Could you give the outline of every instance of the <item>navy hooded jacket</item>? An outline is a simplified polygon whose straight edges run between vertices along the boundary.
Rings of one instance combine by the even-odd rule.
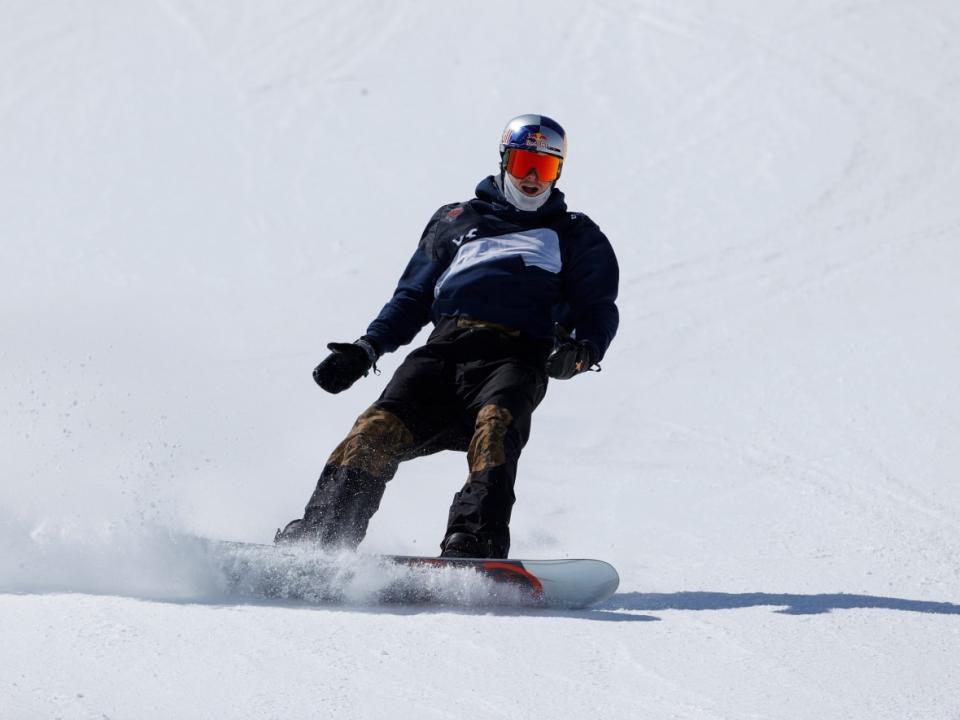
[[[607,238],[585,214],[567,211],[563,193],[554,188],[547,202],[535,212],[520,211],[507,201],[492,175],[479,183],[474,199],[441,207],[430,220],[394,294],[367,330],[366,336],[383,354],[410,342],[428,321],[438,322],[442,317],[462,317],[508,326],[538,340],[553,343],[555,322],[593,345],[597,361],[601,360],[617,330],[619,319],[616,304],[619,274],[617,259]]]

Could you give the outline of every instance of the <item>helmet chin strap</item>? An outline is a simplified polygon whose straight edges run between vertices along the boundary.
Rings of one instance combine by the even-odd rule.
[[[552,192],[553,187],[553,183],[543,192],[534,196],[527,195],[518,189],[511,181],[507,180],[505,171],[502,171],[500,177],[500,185],[505,198],[515,207],[519,210],[528,212],[532,212],[538,210],[545,204]]]

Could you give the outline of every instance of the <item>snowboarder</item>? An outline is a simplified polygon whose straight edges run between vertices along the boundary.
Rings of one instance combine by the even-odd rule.
[[[585,214],[567,211],[563,193],[556,188],[567,153],[566,133],[556,121],[544,116],[527,114],[511,119],[500,138],[500,173],[480,181],[473,199],[441,207],[429,221],[390,301],[355,343],[329,343],[330,354],[314,371],[314,380],[326,391],[339,394],[371,371],[380,356],[410,342],[430,319],[436,324],[426,343],[407,355],[377,401],[359,416],[348,435],[330,455],[302,517],[277,532],[276,543],[311,541],[324,546],[358,546],[400,462],[446,449],[467,452],[469,477],[451,504],[440,556],[507,558],[510,542],[509,528],[518,458],[529,437],[532,414],[545,395],[549,377],[568,380],[598,366],[618,328],[618,263],[608,239]]]

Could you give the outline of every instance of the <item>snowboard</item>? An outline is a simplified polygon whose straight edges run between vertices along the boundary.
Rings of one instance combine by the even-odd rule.
[[[429,603],[445,605],[534,607],[580,609],[601,603],[613,595],[620,583],[616,569],[604,561],[589,559],[546,559],[540,560],[447,558],[389,555],[368,555],[351,552],[328,553],[308,544],[273,545],[220,541],[209,541],[230,592],[238,595],[317,602],[369,604],[418,604]]]

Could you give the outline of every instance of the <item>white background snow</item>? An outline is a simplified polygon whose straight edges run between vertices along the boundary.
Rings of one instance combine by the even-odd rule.
[[[960,719],[960,8],[949,0],[609,1],[551,3],[274,0],[0,0],[0,717],[7,718],[839,718]],[[433,209],[471,196],[476,182],[496,169],[498,137],[507,118],[522,112],[545,112],[567,126],[571,150],[560,187],[608,234],[621,260],[621,328],[600,374],[552,384],[521,463],[513,525],[514,557],[600,557],[618,566],[620,592],[598,609],[579,612],[247,602],[225,595],[197,537],[269,541],[276,527],[298,515],[330,450],[383,387],[404,351],[381,360],[382,373],[335,397],[318,390],[309,374],[329,343],[360,335],[389,295]],[[449,452],[402,466],[362,550],[436,554],[449,501],[466,476],[464,457]]]

